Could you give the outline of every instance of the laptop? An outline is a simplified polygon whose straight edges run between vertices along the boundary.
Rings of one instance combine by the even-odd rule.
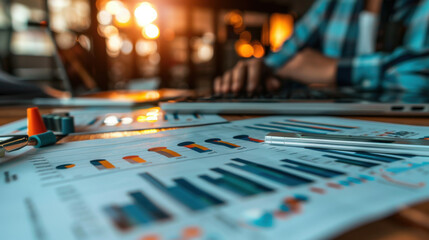
[[[273,94],[263,94],[250,97],[236,96],[214,96],[194,98],[182,98],[184,99],[161,102],[160,106],[164,111],[172,113],[194,113],[217,114],[242,114],[297,115],[337,115],[341,116],[352,115],[383,116],[429,116],[429,97],[422,94],[412,93],[381,91],[366,92],[348,88],[332,90],[328,89],[290,88],[281,93]]]

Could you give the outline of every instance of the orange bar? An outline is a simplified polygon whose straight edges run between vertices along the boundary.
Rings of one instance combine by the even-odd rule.
[[[136,155],[132,155],[134,156],[126,156],[122,158],[125,160],[126,160],[131,163],[135,162],[138,163],[144,163],[147,161],[145,160],[140,157]]]
[[[235,144],[223,141],[218,141],[218,142],[226,144],[232,146],[237,147],[237,148],[241,146]]]
[[[103,160],[98,162],[104,166],[104,167],[108,169],[115,168],[115,166],[111,164],[111,163],[106,160]]]
[[[187,146],[199,148],[200,149],[204,151],[206,151],[211,150],[209,148],[196,144],[192,144]]]
[[[182,156],[178,153],[168,149],[163,149],[162,151],[167,153],[174,157],[179,157]]]

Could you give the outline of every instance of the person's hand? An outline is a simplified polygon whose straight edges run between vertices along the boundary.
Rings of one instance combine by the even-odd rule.
[[[231,93],[236,95],[242,92],[248,93],[246,95],[252,95],[255,91],[260,91],[264,84],[267,91],[274,91],[280,87],[280,81],[277,79],[271,76],[271,72],[269,68],[265,65],[262,59],[251,59],[239,61],[233,69],[224,73],[224,75],[216,78],[214,84],[214,90],[215,94],[227,94]]]
[[[237,94],[244,90],[249,95],[264,88],[269,92],[277,90],[281,85],[279,79],[291,79],[310,86],[329,87],[334,87],[336,84],[335,80],[337,65],[337,60],[333,58],[327,57],[320,53],[312,49],[304,49],[296,54],[292,59],[274,73],[264,63],[262,59],[254,59],[239,61],[233,69],[226,72],[223,76],[215,78],[214,87],[215,94],[228,94],[230,93]]]
[[[310,86],[314,85],[328,87],[332,87],[336,85],[335,80],[336,76],[337,64],[337,59],[327,57],[316,51],[312,49],[304,49],[298,53],[288,62],[284,66],[277,70],[276,75],[283,78],[291,79]]]

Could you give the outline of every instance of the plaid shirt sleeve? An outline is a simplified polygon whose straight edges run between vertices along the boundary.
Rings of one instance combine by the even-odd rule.
[[[337,73],[337,82],[339,86],[359,86],[364,89],[371,90],[380,88],[413,91],[419,91],[424,88],[428,88],[429,84],[429,49],[408,49],[400,47],[391,53],[377,53],[359,56],[348,59],[340,59],[338,64]]]
[[[403,45],[390,52],[377,52],[372,54],[357,56],[348,59],[340,58],[337,69],[337,82],[339,86],[357,86],[367,90],[378,89],[389,89],[413,91],[420,91],[429,87],[429,0],[416,0],[412,1],[406,0],[398,0],[398,5],[397,14],[410,12],[406,20],[408,28],[405,34]]]
[[[405,12],[409,11],[412,12],[407,21],[408,29],[405,35],[403,46],[399,47],[391,52],[377,52],[366,55],[361,55],[350,57],[344,57],[338,56],[337,74],[336,78],[338,86],[353,86],[368,90],[379,89],[389,89],[413,91],[420,91],[429,87],[429,0],[416,1],[418,4],[411,5],[403,8]],[[282,48],[279,52],[270,54],[265,60],[266,64],[275,69],[282,66],[300,50],[306,47],[312,47],[312,41],[320,40],[322,34],[328,34],[324,28],[329,20],[327,17],[330,7],[336,1],[330,0],[318,0],[310,10],[296,25],[294,35],[288,40],[284,44]],[[409,1],[403,0],[402,3],[409,3]]]
[[[325,14],[330,5],[331,0],[319,0],[314,3],[309,11],[300,19],[295,26],[294,32],[291,38],[286,41],[283,45],[280,51],[272,53],[265,58],[266,65],[274,69],[280,68],[282,66],[288,61],[299,51],[305,47],[309,46],[311,42],[313,42],[320,37],[321,28],[324,24],[320,24],[325,20]]]

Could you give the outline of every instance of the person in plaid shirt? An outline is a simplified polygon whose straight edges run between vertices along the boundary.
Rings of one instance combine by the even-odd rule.
[[[429,88],[429,0],[318,0],[296,25],[294,33],[291,38],[284,43],[280,51],[270,54],[264,59],[254,59],[239,61],[235,67],[222,76],[215,79],[214,86],[215,93],[220,94],[237,93],[244,91],[251,94],[264,86],[269,91],[273,91],[281,87],[279,79],[291,79],[310,86],[341,87],[349,86],[365,90],[388,90],[421,91]]]

